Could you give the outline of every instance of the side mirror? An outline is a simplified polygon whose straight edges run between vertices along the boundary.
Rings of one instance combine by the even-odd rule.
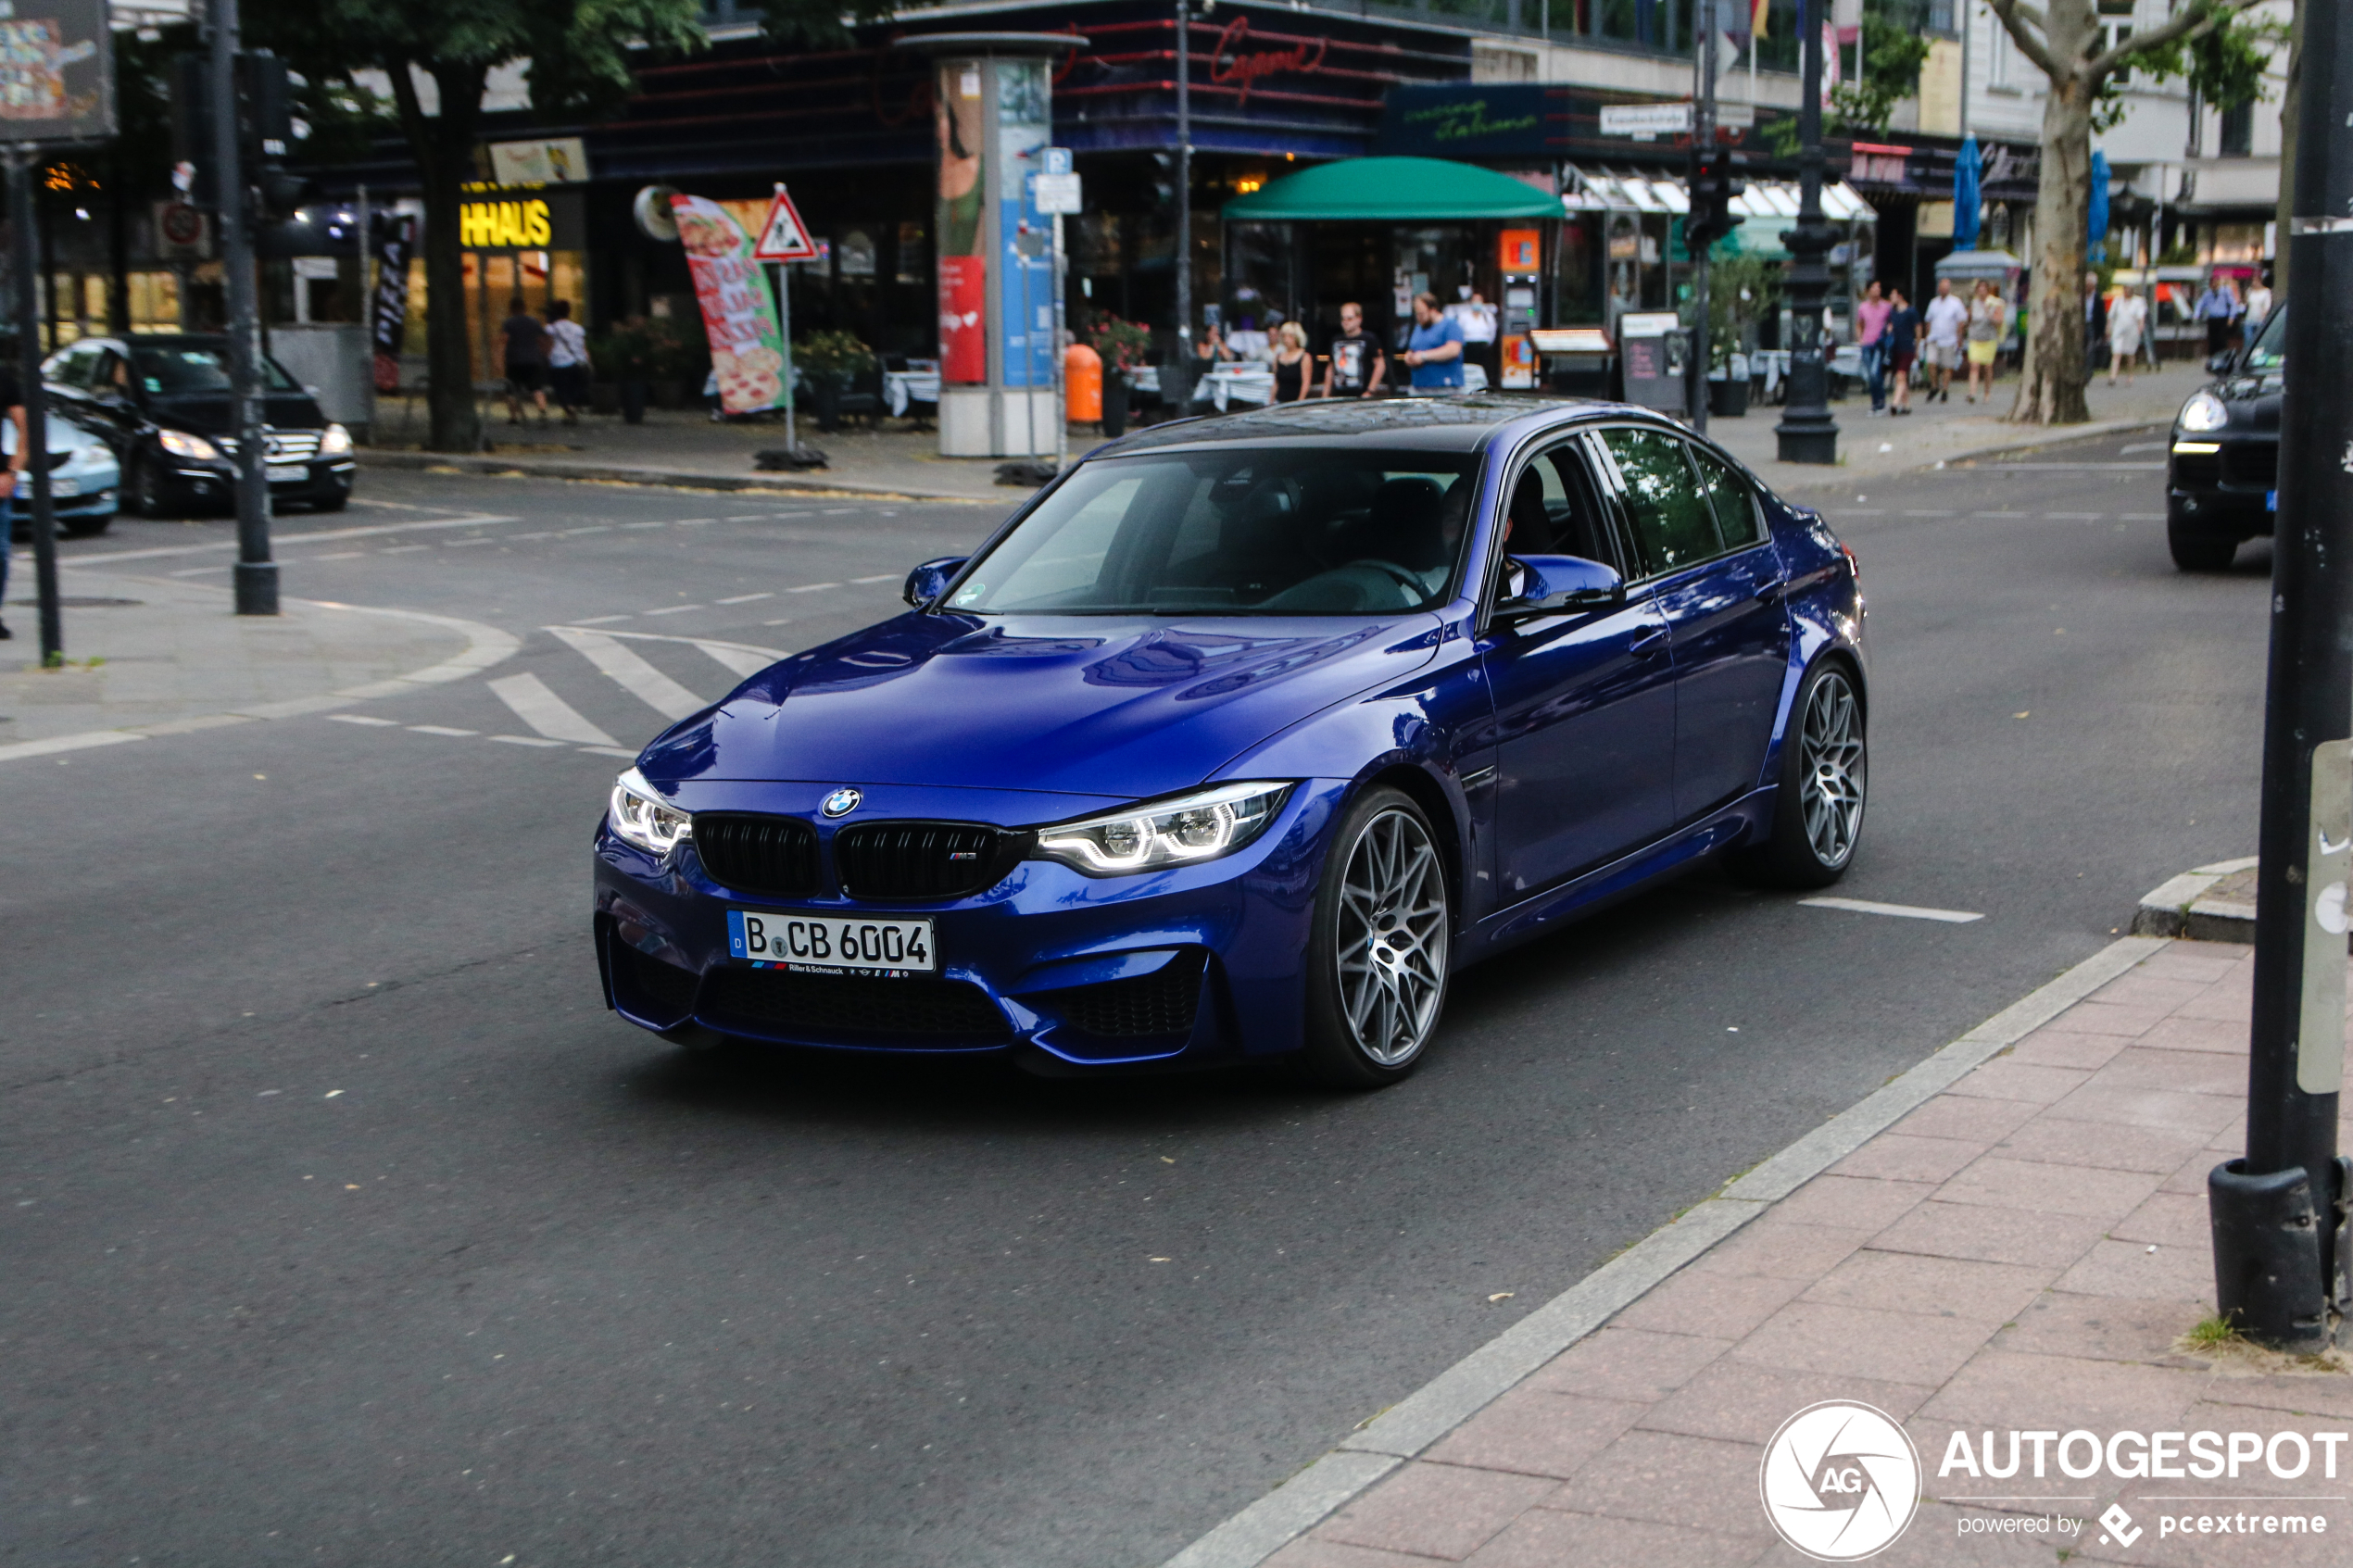
[[[1497,607],[1498,617],[1518,619],[1542,614],[1564,613],[1622,605],[1628,597],[1623,578],[1613,567],[1589,559],[1569,556],[1529,556],[1508,558],[1505,571],[1518,574],[1517,591],[1507,595]]]
[[[902,596],[907,605],[921,609],[937,599],[969,558],[937,558],[919,565],[908,574],[902,591]]]
[[[2231,373],[2235,358],[2235,352],[2225,350],[2209,357],[2206,362],[2206,368],[2210,376],[2222,377]]]

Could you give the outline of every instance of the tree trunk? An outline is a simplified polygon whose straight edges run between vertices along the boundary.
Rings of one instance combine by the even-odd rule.
[[[2041,139],[2041,168],[2035,213],[2027,340],[2020,390],[2008,419],[2014,422],[2056,425],[2087,422],[2081,283],[2085,263],[2091,153],[2091,116],[2098,87],[2074,76],[2049,84]]]
[[[464,182],[472,175],[472,147],[486,66],[436,63],[432,71],[441,97],[437,115],[423,115],[406,61],[387,62],[400,117],[420,170],[425,213],[421,247],[426,283],[429,450],[454,452],[474,451],[481,441],[464,287],[464,267],[459,219]]]

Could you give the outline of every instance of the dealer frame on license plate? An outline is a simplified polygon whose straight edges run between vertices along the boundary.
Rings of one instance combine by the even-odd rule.
[[[937,959],[931,921],[890,918],[843,918],[796,911],[731,910],[727,911],[729,952],[732,959],[800,972],[893,977],[937,973]]]

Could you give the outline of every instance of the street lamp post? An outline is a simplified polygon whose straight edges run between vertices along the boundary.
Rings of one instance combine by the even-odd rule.
[[[2284,233],[2296,338],[2285,361],[2265,723],[2246,1156],[2215,1168],[2208,1182],[2219,1309],[2247,1337],[2280,1348],[2318,1349],[2336,1337],[2352,1309],[2352,1173],[2336,1149],[2345,1034],[2348,874],[2353,869],[2353,564],[2344,548],[2353,508],[2353,391],[2343,368],[2353,359],[2353,31],[2342,5],[2305,6],[2305,50],[2291,220]]]
[[[1835,241],[1822,216],[1821,86],[1823,67],[1819,0],[1798,0],[1797,21],[1803,61],[1800,113],[1800,202],[1797,220],[1783,241],[1793,258],[1789,272],[1793,329],[1785,412],[1776,430],[1780,460],[1827,465],[1836,463],[1838,429],[1827,405],[1828,378],[1822,330],[1824,304],[1830,282],[1827,256]]]
[[[1189,411],[1193,358],[1190,331],[1192,320],[1191,257],[1191,156],[1189,105],[1189,0],[1176,0],[1176,238],[1174,248],[1176,330],[1174,389],[1165,384],[1170,378],[1164,374],[1163,398],[1164,407],[1173,394],[1177,400],[1174,410],[1179,417]]]
[[[271,558],[264,410],[260,388],[258,309],[240,122],[237,59],[240,47],[238,0],[211,0],[207,8],[212,31],[210,57],[217,209],[226,297],[232,420],[237,444],[235,496],[239,557],[233,570],[235,614],[273,615],[280,613],[278,567]]]

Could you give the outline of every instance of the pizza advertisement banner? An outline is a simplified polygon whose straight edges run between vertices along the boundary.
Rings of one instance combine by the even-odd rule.
[[[400,357],[406,342],[409,288],[409,263],[414,251],[415,220],[404,217],[392,220],[377,249],[379,270],[370,307],[374,385],[381,394],[397,393],[400,383]]]
[[[753,240],[735,214],[717,201],[673,193],[672,206],[704,320],[724,413],[741,414],[779,407],[784,403],[783,374],[786,359],[772,295],[754,251]]]

